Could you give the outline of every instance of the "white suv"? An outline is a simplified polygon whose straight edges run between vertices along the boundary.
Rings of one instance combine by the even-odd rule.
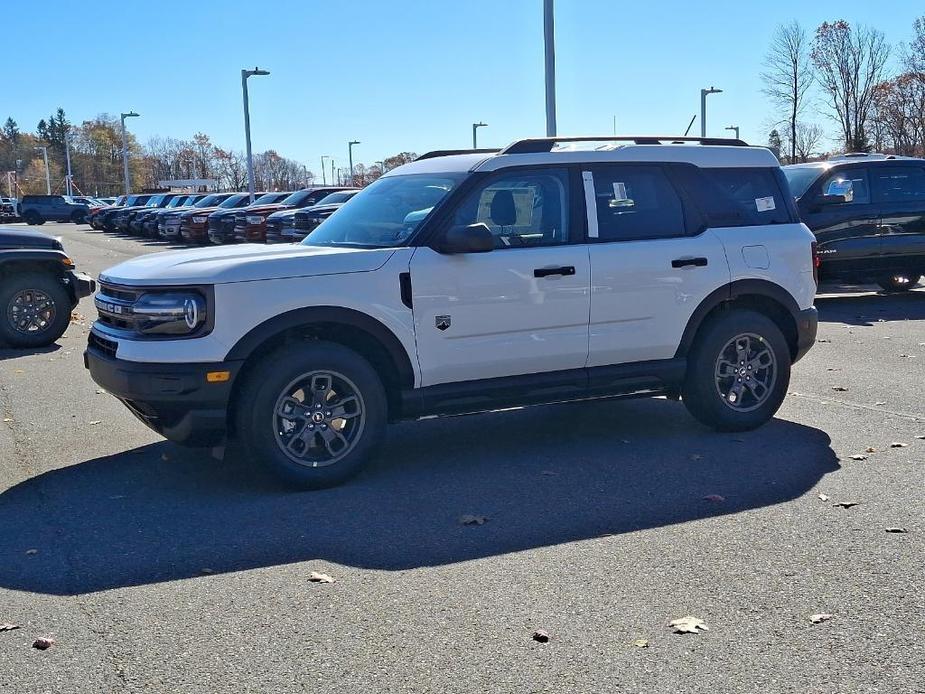
[[[813,344],[816,332],[814,235],[800,222],[786,182],[772,153],[732,139],[648,138],[548,138],[521,140],[498,152],[433,152],[391,171],[357,195],[301,243],[283,246],[245,245],[145,255],[115,266],[100,276],[99,311],[84,358],[94,380],[121,400],[145,423],[171,440],[192,445],[216,445],[226,439],[300,486],[315,488],[336,484],[358,471],[382,438],[387,422],[426,415],[484,411],[508,406],[621,395],[679,396],[696,419],[722,431],[749,430],[772,418],[786,394],[792,364]]]

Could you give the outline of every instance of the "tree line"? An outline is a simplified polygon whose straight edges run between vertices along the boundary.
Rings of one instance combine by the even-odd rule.
[[[925,156],[925,19],[924,15],[913,22],[911,42],[894,48],[887,43],[882,32],[872,27],[852,25],[842,19],[821,24],[811,35],[796,21],[777,26],[762,71],[763,90],[773,106],[772,128],[767,145],[779,151],[783,163],[805,162],[823,155],[820,150],[826,139],[825,127],[809,118],[822,115],[835,127],[836,152],[880,152],[911,156]],[[890,59],[897,56],[892,70]]]

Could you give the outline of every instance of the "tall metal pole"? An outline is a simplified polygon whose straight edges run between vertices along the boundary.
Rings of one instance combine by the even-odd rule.
[[[129,195],[131,191],[130,186],[130,179],[128,159],[128,150],[127,135],[125,121],[127,117],[139,117],[138,113],[133,111],[120,114],[121,121],[122,139],[124,178],[125,195]]]
[[[248,97],[247,80],[250,76],[259,76],[270,75],[269,71],[261,70],[256,67],[254,70],[241,69],[244,115],[245,132],[246,146],[246,153],[248,176],[248,185],[249,201],[253,204],[255,197],[255,187],[250,128],[249,103]]]
[[[336,184],[335,183],[335,161],[332,157],[331,160],[331,173],[332,185]]]
[[[485,123],[480,121],[480,122],[472,124],[472,138],[473,144],[472,149],[478,149],[477,142],[477,129],[481,127],[485,127],[488,125]]]
[[[321,155],[321,166],[323,181],[323,185],[327,185],[326,177],[325,160],[326,159],[330,158],[329,155]]]
[[[724,129],[734,131],[736,139],[740,139],[740,130],[739,126],[729,126]]]
[[[708,89],[701,89],[701,137],[706,137],[706,97],[711,94],[722,93],[722,89],[717,89],[712,86]]]
[[[349,141],[348,144],[349,171],[350,175],[350,186],[354,186],[354,169],[352,153],[352,149],[354,145],[362,144],[358,141]]]
[[[556,114],[555,69],[554,7],[554,0],[544,0],[544,27],[545,61],[546,114],[546,133],[549,138],[557,135]]]
[[[69,136],[66,132],[64,138],[65,143],[67,171],[66,186],[67,195],[69,196],[73,195],[72,178],[71,161],[69,151]]]
[[[45,168],[46,184],[47,194],[51,195],[50,175],[47,151],[47,146],[35,146],[34,149],[43,151],[44,163]]]

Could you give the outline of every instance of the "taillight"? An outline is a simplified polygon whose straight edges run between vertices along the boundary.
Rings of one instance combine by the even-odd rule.
[[[811,251],[813,274],[814,280],[817,285],[819,284],[819,271],[821,263],[817,248],[817,242],[813,241],[811,244]]]

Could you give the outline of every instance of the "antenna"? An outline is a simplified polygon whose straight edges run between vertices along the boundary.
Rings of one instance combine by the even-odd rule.
[[[696,114],[693,115],[691,120],[684,133],[684,136],[687,136],[696,119]]]

